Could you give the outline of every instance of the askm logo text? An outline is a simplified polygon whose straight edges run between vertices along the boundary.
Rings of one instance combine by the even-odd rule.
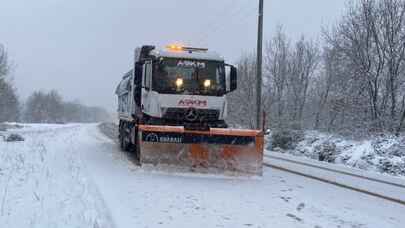
[[[188,107],[206,107],[208,104],[209,103],[205,100],[199,100],[187,99],[183,99],[181,100],[180,100],[178,104],[179,106]]]

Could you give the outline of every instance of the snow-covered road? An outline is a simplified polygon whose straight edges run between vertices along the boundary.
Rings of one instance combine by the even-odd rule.
[[[116,145],[99,131],[97,125],[29,126],[28,127],[18,130],[27,140],[22,143],[0,143],[0,227],[175,227],[318,227],[396,227],[401,228],[405,222],[405,207],[380,199],[276,170],[266,169],[262,178],[244,179],[202,176],[190,174],[176,175],[142,169],[135,166],[128,155],[120,152]]]

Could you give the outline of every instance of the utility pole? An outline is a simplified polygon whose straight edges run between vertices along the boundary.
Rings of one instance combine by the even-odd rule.
[[[263,16],[264,0],[259,0],[259,5],[258,26],[258,31],[257,52],[257,81],[256,86],[257,96],[256,103],[257,107],[256,111],[257,117],[256,128],[261,130],[262,126],[261,122],[262,116],[262,102],[261,98],[262,92],[262,60],[263,38]]]

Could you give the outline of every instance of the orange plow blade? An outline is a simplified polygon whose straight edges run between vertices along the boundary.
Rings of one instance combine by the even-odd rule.
[[[262,175],[263,148],[264,138],[262,132],[254,130],[221,129],[213,128],[208,131],[196,131],[186,130],[182,127],[139,125],[140,157],[141,164],[166,165],[171,165],[188,168],[197,172],[210,173],[226,173],[231,172],[252,175]]]

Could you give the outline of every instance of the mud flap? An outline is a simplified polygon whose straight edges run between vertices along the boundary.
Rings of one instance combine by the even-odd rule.
[[[186,130],[182,127],[141,125],[139,128],[140,150],[140,158],[141,164],[166,165],[171,165],[180,167],[189,168],[198,172],[209,173],[221,173],[230,172],[251,175],[262,175],[263,147],[263,135],[260,131],[250,130],[224,129],[211,129],[208,131],[192,131]]]

